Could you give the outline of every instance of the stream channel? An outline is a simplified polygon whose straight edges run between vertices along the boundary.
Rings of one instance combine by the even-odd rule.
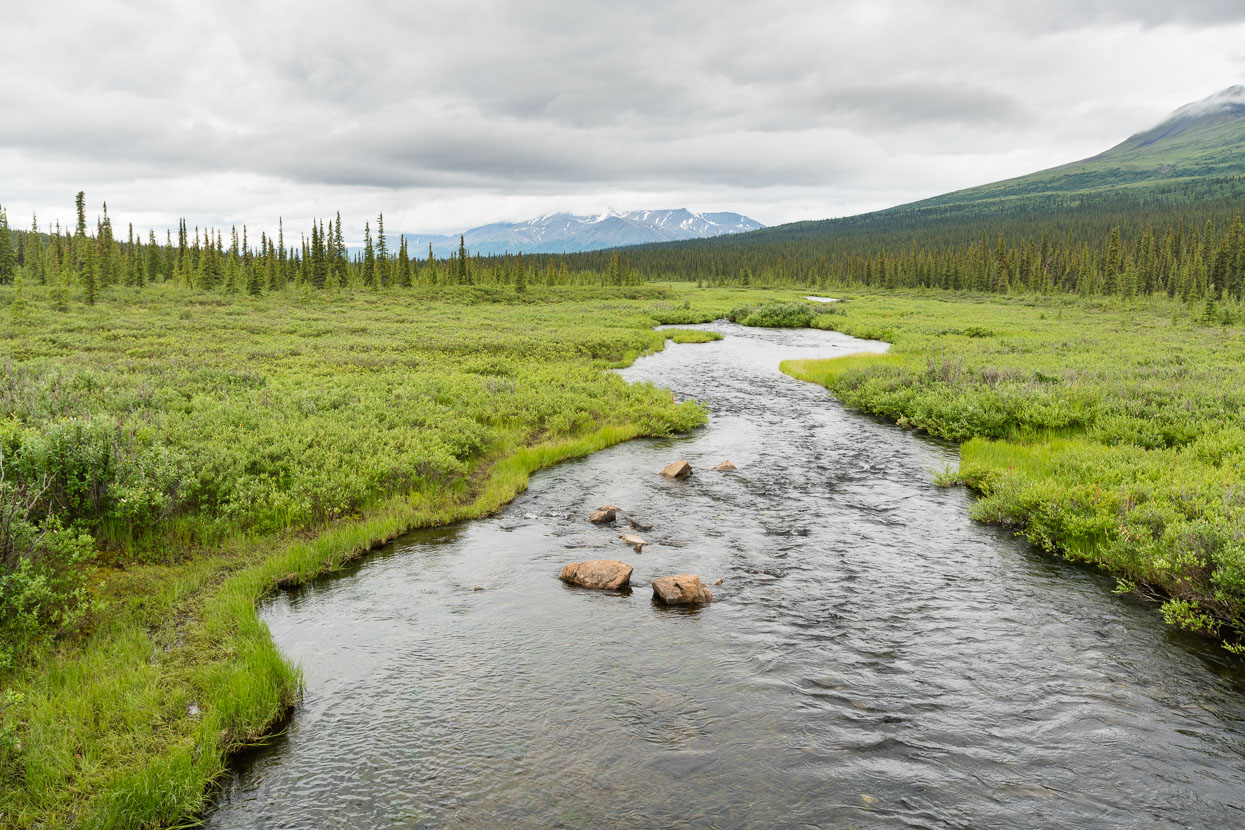
[[[1041,553],[1009,532],[969,521],[967,492],[936,487],[931,477],[958,460],[955,449],[844,408],[821,387],[781,375],[779,360],[883,350],[885,345],[816,330],[748,329],[721,321],[700,326],[726,336],[710,344],[670,345],[620,373],[629,381],[651,381],[710,408],[710,425],[686,437],[634,441],[534,474],[528,490],[494,517],[409,534],[348,570],[265,602],[260,611],[279,647],[305,670],[305,695],[285,733],[241,761],[206,820],[210,828],[1245,828],[1245,671],[1218,647],[1166,627],[1153,605],[1111,594],[1111,578]],[[556,578],[563,563],[597,558],[618,558],[636,567],[630,594],[569,588]],[[671,610],[652,603],[650,579],[688,571],[714,582],[715,603],[697,610]],[[586,514],[609,503],[654,526],[638,555],[618,539],[628,525],[593,527]],[[696,469],[686,481],[665,481],[657,471],[683,457]],[[724,458],[739,465],[736,474],[709,471]]]

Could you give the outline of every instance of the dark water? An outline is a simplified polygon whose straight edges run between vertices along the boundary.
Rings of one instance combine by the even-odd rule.
[[[1245,683],[1216,649],[1165,628],[1151,607],[1110,594],[1110,580],[1039,554],[1005,532],[968,522],[965,492],[932,487],[931,474],[955,462],[955,452],[842,408],[822,389],[780,375],[778,360],[881,348],[828,332],[750,330],[719,322],[724,342],[671,347],[624,372],[706,402],[714,411],[709,428],[681,439],[635,442],[536,474],[529,490],[495,518],[412,535],[346,574],[274,600],[262,609],[277,643],[305,668],[306,695],[286,735],[245,763],[208,820],[213,828],[661,828],[670,827],[1233,828],[1245,826]],[[698,612],[670,611],[651,604],[650,578],[684,571],[723,581],[716,603]],[[635,565],[633,594],[573,590],[555,579],[564,562],[615,557]],[[584,519],[590,508],[615,503],[654,525],[642,555]],[[656,472],[677,458],[688,458],[698,472],[686,482],[666,482]],[[740,466],[736,475],[708,471],[726,457]]]

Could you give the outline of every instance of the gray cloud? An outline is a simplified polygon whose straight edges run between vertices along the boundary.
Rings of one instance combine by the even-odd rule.
[[[1026,115],[1022,101],[1004,92],[957,84],[918,81],[860,85],[834,90],[825,96],[824,101],[830,113],[854,116],[870,126],[920,126],[932,123],[973,125],[1010,124],[1021,121]]]
[[[1172,5],[1146,0],[1062,0],[1019,6],[986,0],[874,0],[692,3],[688,0],[637,3],[486,0],[467,4],[438,0],[409,4],[221,0],[206,7],[133,0],[94,4],[52,0],[9,11],[7,49],[0,53],[0,200],[19,213],[67,216],[74,190],[90,185],[92,198],[157,224],[184,213],[199,223],[307,218],[337,208],[363,215],[383,210],[413,230],[439,230],[560,209],[677,206],[748,211],[769,222],[870,209],[1090,155],[1161,118],[1174,107],[1240,81],[1245,6],[1213,0]]]

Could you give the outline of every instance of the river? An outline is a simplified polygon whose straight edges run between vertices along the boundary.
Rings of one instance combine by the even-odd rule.
[[[752,329],[721,322],[700,326],[726,335],[719,343],[672,345],[621,372],[629,380],[654,382],[711,408],[710,425],[686,437],[631,442],[534,474],[529,489],[495,517],[410,534],[351,569],[265,603],[260,611],[279,647],[305,669],[306,692],[286,733],[242,761],[207,818],[210,828],[1228,828],[1245,826],[1245,673],[1221,649],[1165,626],[1152,605],[1112,594],[1108,577],[1042,554],[1007,531],[970,522],[965,491],[934,487],[931,476],[957,461],[956,450],[844,408],[822,388],[781,375],[778,361],[885,348],[829,331]],[[566,561],[619,558],[635,566],[631,593],[596,592],[565,586],[555,578]],[[717,602],[695,611],[654,606],[648,584],[653,577],[685,571],[713,583]],[[587,513],[612,503],[653,526],[642,554],[618,539],[625,528],[591,526]],[[696,469],[687,481],[665,481],[657,471],[683,457]],[[709,471],[725,458],[739,466],[735,474]]]

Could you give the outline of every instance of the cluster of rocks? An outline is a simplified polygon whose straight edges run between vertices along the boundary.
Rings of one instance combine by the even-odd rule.
[[[568,563],[561,571],[560,578],[563,582],[585,588],[608,590],[618,590],[629,586],[634,567],[621,561],[600,559]],[[713,594],[696,574],[679,574],[653,579],[652,584],[654,599],[668,605],[697,605],[712,602]],[[591,512],[588,518],[590,522],[600,525],[615,523],[622,511],[617,505],[605,505]],[[672,480],[684,480],[693,474],[689,461],[681,460],[669,464],[661,471],[661,475]],[[620,538],[639,554],[648,542],[636,533],[623,533]],[[644,531],[651,530],[651,526],[628,516],[627,520],[633,530]],[[729,461],[724,461],[711,469],[722,472],[736,471],[736,466]],[[719,579],[714,584],[721,584],[723,580]]]

